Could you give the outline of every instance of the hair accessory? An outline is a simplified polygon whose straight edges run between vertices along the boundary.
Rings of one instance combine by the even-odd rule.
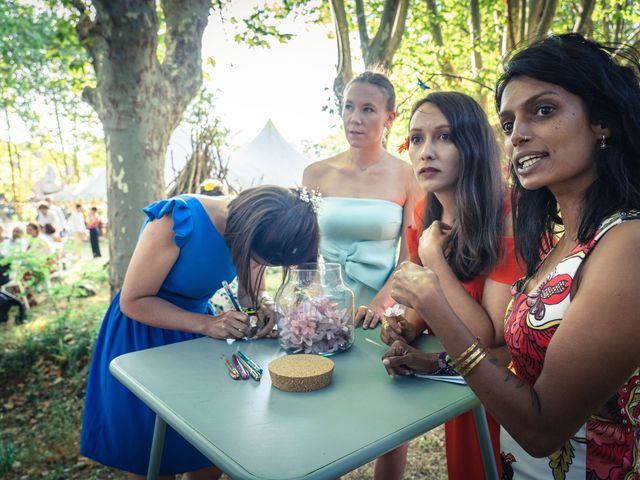
[[[606,143],[606,139],[605,135],[602,135],[600,144],[600,148],[601,150],[605,150],[608,146]]]
[[[320,191],[313,189],[309,191],[305,185],[301,187],[297,187],[296,190],[301,201],[310,204],[311,207],[314,213],[318,213],[322,200],[322,195]]]
[[[404,143],[399,144],[397,148],[397,152],[400,154],[407,150],[408,150],[410,143],[410,137],[407,135],[403,142]]]

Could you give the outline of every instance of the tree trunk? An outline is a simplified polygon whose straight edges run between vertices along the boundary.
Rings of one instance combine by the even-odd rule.
[[[442,32],[439,22],[437,21],[438,15],[437,5],[435,0],[426,0],[427,9],[429,10],[429,23],[434,41],[439,47],[444,47],[445,44]],[[438,55],[438,60],[443,72],[450,75],[454,74],[454,69],[448,56],[449,55]]]
[[[95,18],[85,9],[82,0],[72,0],[82,14],[76,29],[89,53],[96,73],[97,88],[85,90],[82,97],[94,107],[102,123],[107,147],[107,187],[110,263],[110,284],[113,295],[121,286],[129,261],[134,249],[143,215],[141,209],[150,202],[164,197],[164,160],[169,139],[188,104],[197,93],[202,82],[201,63],[201,38],[208,19],[210,0],[163,0],[162,4],[166,25],[165,42],[166,50],[164,62],[160,63],[157,57],[158,32],[159,26],[154,0],[94,0]]]
[[[591,19],[595,5],[595,0],[581,0],[581,9],[580,14],[574,26],[573,31],[582,35],[587,36],[591,33],[590,31],[592,26]]]
[[[470,16],[470,31],[471,55],[472,76],[476,77],[482,68],[482,57],[479,49],[479,45],[481,42],[481,24],[479,0],[470,0],[469,4]]]
[[[337,73],[333,85],[333,89],[336,100],[338,112],[342,110],[342,101],[344,89],[353,76],[349,36],[349,28],[343,0],[331,0],[330,5],[335,28],[338,56]]]
[[[15,166],[12,151],[11,127],[9,119],[8,108],[5,103],[4,108],[5,119],[7,131],[7,145],[12,181],[12,188],[13,200],[14,202],[18,200],[17,191],[17,184],[16,179]]]

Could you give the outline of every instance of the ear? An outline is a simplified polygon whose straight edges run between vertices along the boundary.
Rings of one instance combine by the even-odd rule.
[[[397,115],[398,114],[394,111],[387,113],[387,118],[384,124],[384,125],[386,128],[390,128],[391,125],[395,119]]]
[[[595,135],[597,140],[599,140],[604,136],[605,138],[609,138],[611,134],[611,133],[610,129],[603,124],[591,124],[591,129],[594,134]]]

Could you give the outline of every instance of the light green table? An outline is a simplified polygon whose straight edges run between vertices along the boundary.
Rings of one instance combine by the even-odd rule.
[[[369,331],[358,329],[353,347],[348,351],[332,357],[335,365],[332,383],[322,390],[304,393],[291,393],[272,388],[267,366],[270,361],[284,354],[275,340],[240,342],[230,345],[223,341],[204,338],[122,355],[111,362],[110,372],[157,414],[148,477],[157,477],[167,423],[233,479],[283,480],[288,479],[333,479],[362,465],[466,411],[473,409],[476,420],[488,478],[497,478],[486,421],[481,404],[468,387],[415,378],[390,379],[381,363],[383,348],[364,340],[367,336],[379,343],[379,329]],[[231,380],[219,354],[230,356],[239,348],[261,366],[265,372],[261,382]],[[421,348],[434,350],[438,348],[436,339],[424,337]]]

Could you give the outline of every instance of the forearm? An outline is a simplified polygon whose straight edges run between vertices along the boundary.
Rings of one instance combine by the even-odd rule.
[[[535,386],[531,386],[509,371],[500,360],[490,354],[465,376],[465,380],[483,404],[500,424],[504,426],[519,444],[533,456],[544,456],[553,452],[580,427],[567,425],[561,417],[561,410],[545,404]],[[475,340],[476,335],[465,325],[445,301],[443,306],[436,309],[432,306],[427,310],[417,305],[417,312],[427,318],[430,326],[452,358],[456,357],[466,350]],[[481,345],[486,346],[482,341]]]
[[[123,313],[129,317],[143,323],[154,327],[173,330],[178,330],[192,333],[205,334],[205,327],[208,322],[215,321],[211,315],[195,313],[184,310],[156,296],[149,296],[136,299],[121,298],[120,306]]]

